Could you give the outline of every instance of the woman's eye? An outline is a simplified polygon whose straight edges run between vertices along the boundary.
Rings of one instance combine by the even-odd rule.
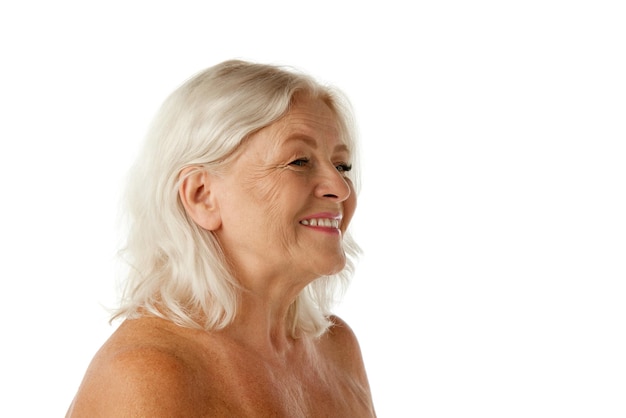
[[[348,172],[352,169],[352,165],[351,164],[341,163],[336,166],[337,171],[341,172],[339,173],[344,173]]]
[[[295,160],[288,164],[290,165],[299,167],[303,167],[307,165],[309,163],[309,159],[305,158],[301,158]]]

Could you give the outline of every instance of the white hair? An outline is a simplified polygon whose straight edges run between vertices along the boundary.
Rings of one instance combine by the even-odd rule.
[[[200,227],[187,215],[179,196],[180,174],[186,167],[197,166],[216,171],[228,163],[228,158],[250,134],[273,123],[286,114],[296,95],[305,95],[323,100],[334,112],[341,127],[343,138],[355,160],[357,156],[355,129],[350,104],[342,93],[292,69],[233,60],[224,62],[197,74],[172,93],[163,104],[148,132],[144,147],[130,173],[125,199],[124,214],[128,229],[127,241],[121,255],[129,267],[119,307],[113,313],[113,318],[135,318],[149,313],[168,319],[182,326],[208,329],[220,329],[230,324],[236,313],[240,286],[229,270],[226,260],[216,236]],[[289,318],[292,335],[320,335],[328,328],[330,309],[335,300],[336,290],[343,290],[352,274],[359,248],[347,231],[343,241],[347,264],[340,273],[316,279],[301,292],[289,309]],[[357,160],[348,175],[358,190],[358,165]]]

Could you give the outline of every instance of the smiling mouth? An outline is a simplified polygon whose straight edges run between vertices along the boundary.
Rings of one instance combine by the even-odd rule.
[[[340,219],[320,218],[313,218],[311,219],[307,219],[300,221],[301,224],[307,226],[320,227],[333,228],[338,229],[340,224]]]

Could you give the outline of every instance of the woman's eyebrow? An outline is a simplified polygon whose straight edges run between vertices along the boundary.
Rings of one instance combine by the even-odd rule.
[[[289,137],[285,140],[285,144],[293,142],[303,142],[312,148],[317,149],[317,141],[311,137],[307,135],[301,134],[297,134]]]
[[[304,134],[298,134],[289,137],[285,140],[285,144],[293,142],[303,142],[315,150],[318,147],[317,142],[314,138]],[[349,147],[346,144],[342,143],[335,146],[334,152],[341,152],[343,151],[349,153],[350,151]]]

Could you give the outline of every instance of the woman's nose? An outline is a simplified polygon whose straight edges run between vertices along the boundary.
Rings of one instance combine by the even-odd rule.
[[[337,170],[337,168],[333,165],[329,165],[329,167],[325,167],[323,173],[321,174],[319,182],[316,188],[316,194],[320,197],[334,200],[340,202],[345,201],[350,195],[352,191],[350,185],[350,180]]]

